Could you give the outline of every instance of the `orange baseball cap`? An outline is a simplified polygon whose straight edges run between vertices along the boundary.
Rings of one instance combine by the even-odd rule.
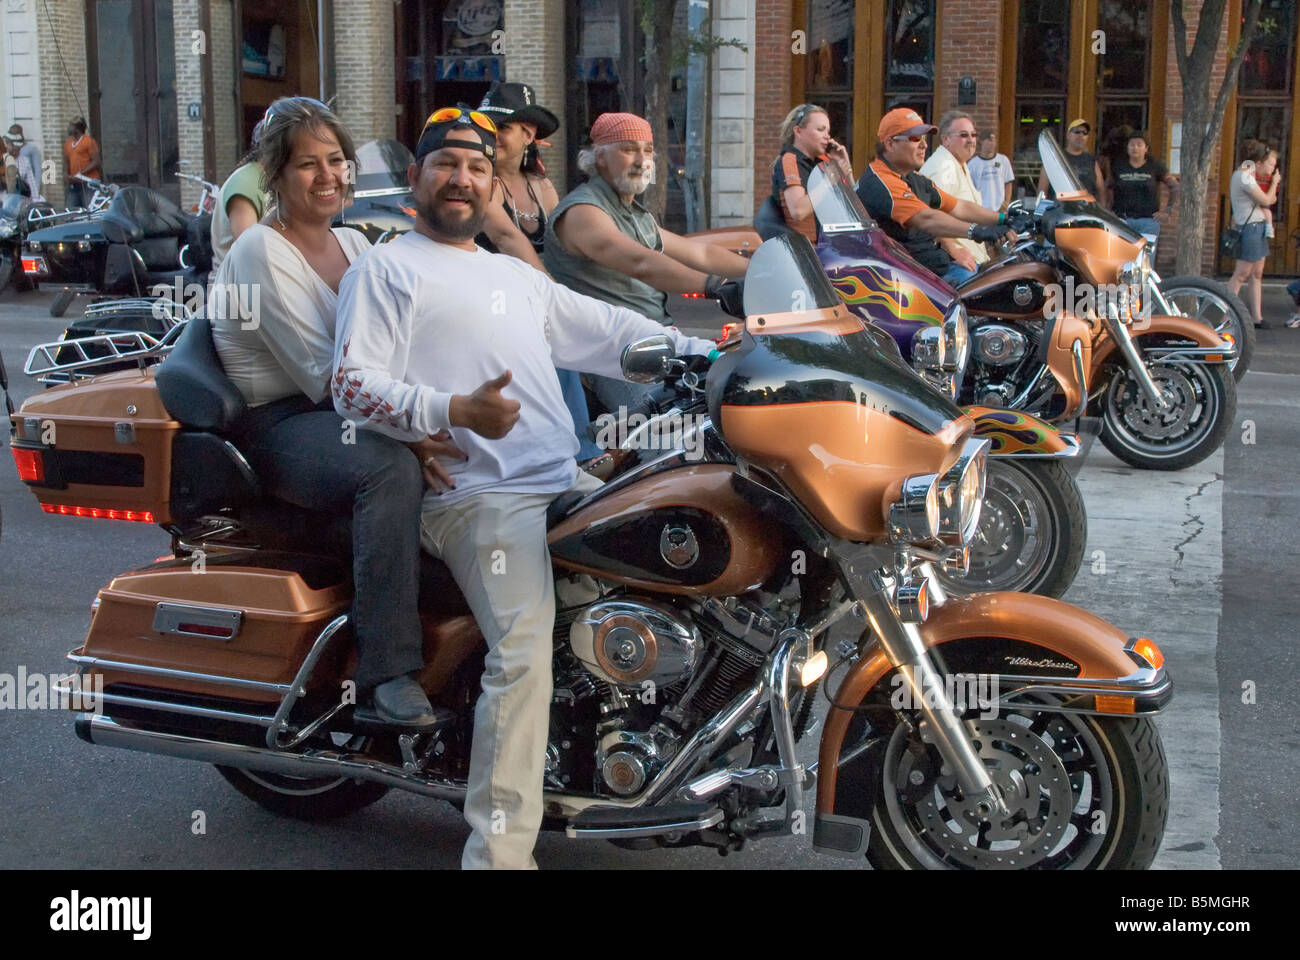
[[[877,137],[881,142],[900,135],[915,136],[937,131],[938,127],[925,123],[916,111],[905,107],[901,107],[888,111],[881,120],[877,132]]]

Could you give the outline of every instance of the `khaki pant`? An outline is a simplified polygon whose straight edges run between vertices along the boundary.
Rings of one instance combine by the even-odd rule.
[[[477,706],[464,813],[472,832],[461,857],[463,869],[537,869],[532,853],[541,824],[544,768],[553,680],[551,670],[555,602],[551,564],[546,542],[545,512],[556,495],[481,493],[449,506],[426,509],[421,518],[421,545],[448,565],[484,634],[488,648]],[[571,490],[590,492],[602,484],[581,470]]]

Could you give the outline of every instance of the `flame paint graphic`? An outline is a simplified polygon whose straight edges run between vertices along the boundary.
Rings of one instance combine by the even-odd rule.
[[[924,323],[928,325],[939,325],[943,322],[942,312],[919,288],[909,285],[901,284],[873,266],[865,265],[855,268],[855,273],[830,279],[843,300],[849,305],[882,308],[900,320]],[[858,273],[867,273],[872,283],[865,283]]]
[[[976,406],[962,408],[976,422],[975,437],[991,440],[990,455],[1009,455],[1019,453],[1056,453],[1063,449],[1064,445],[1053,428],[1030,416],[1014,410]]]

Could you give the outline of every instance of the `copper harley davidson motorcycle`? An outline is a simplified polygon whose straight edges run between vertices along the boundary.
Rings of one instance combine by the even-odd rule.
[[[1159,648],[1061,600],[1014,592],[945,597],[933,572],[962,564],[979,518],[988,449],[960,408],[914,375],[895,350],[847,310],[803,238],[776,238],[755,253],[745,286],[745,332],[702,377],[671,356],[666,337],[632,343],[622,358],[629,379],[665,381],[706,411],[688,427],[701,433],[702,458],[665,448],[577,503],[558,498],[547,521],[558,590],[544,828],[633,848],[709,845],[724,853],[764,836],[809,834],[816,849],[890,868],[1147,868],[1157,853],[1169,806],[1165,757],[1152,716],[1173,695]],[[158,523],[172,534],[173,555],[116,577],[100,591],[65,687],[103,683],[94,708],[77,714],[75,730],[87,742],[210,762],[243,794],[279,814],[314,820],[359,811],[394,787],[456,804],[463,800],[483,639],[446,568],[427,558],[420,592],[426,664],[420,679],[438,709],[427,729],[391,728],[341,694],[356,662],[349,625],[349,543],[328,547],[333,518],[266,501],[228,432],[243,402],[222,372],[202,318],[187,325],[163,363],[73,380],[28,399],[12,417],[18,471],[47,512]],[[797,750],[827,697],[816,763],[804,766]],[[953,690],[954,676],[984,676],[991,694],[975,705]]]

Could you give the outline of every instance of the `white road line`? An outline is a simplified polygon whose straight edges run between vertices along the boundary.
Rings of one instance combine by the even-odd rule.
[[[1097,443],[1078,479],[1088,511],[1088,548],[1080,572],[1064,599],[1105,618],[1131,635],[1151,636],[1164,652],[1174,681],[1174,701],[1157,720],[1170,768],[1170,808],[1163,844],[1153,866],[1158,869],[1219,869],[1220,861],[1216,838],[1219,832],[1220,727],[1216,653],[1221,607],[1223,454],[1221,449],[1201,464],[1176,472],[1134,470],[1115,458]]]

